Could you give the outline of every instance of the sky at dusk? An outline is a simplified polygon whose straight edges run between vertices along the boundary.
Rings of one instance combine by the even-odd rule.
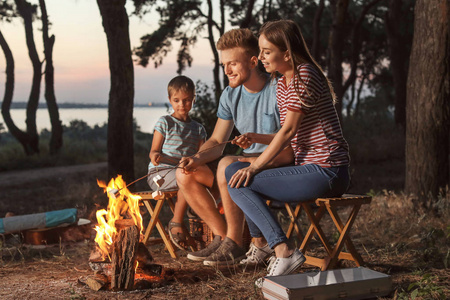
[[[108,54],[106,36],[103,30],[99,9],[95,0],[46,0],[47,10],[52,25],[48,34],[54,34],[56,39],[53,54],[55,73],[55,91],[57,100],[60,104],[66,102],[81,103],[107,103],[110,85],[109,79]],[[145,104],[149,102],[167,102],[167,92],[166,87],[169,80],[176,75],[176,53],[177,45],[174,49],[165,59],[162,66],[155,70],[151,61],[146,68],[134,64],[135,80],[135,104]],[[26,46],[24,26],[21,18],[17,18],[11,23],[2,23],[0,28],[13,53],[15,65],[15,85],[13,102],[27,102],[30,90],[32,77],[32,67]],[[212,79],[213,57],[206,39],[200,39],[192,52],[194,60],[192,67],[187,69],[183,74],[192,78],[194,82],[201,80],[212,86]],[[130,16],[130,32],[131,48],[139,46],[141,36],[154,31],[157,27],[158,15],[150,14],[141,19],[135,16]],[[40,20],[36,20],[33,24],[35,42],[40,59],[44,59],[42,40],[42,24]],[[0,94],[3,99],[5,79],[5,59],[2,51],[0,57]],[[132,2],[128,0],[127,11],[129,15],[133,12],[134,8]],[[43,97],[44,87],[44,81],[42,78],[41,91],[41,102],[45,101]],[[28,0],[33,3],[38,3],[34,0]]]

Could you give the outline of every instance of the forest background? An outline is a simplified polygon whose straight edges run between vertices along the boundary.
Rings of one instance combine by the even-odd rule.
[[[58,70],[54,69],[52,55],[55,38],[51,33],[51,20],[46,12],[45,1],[5,0],[0,5],[1,23],[19,19],[23,21],[33,76],[27,106],[26,130],[20,130],[9,115],[14,93],[14,53],[0,30],[0,42],[5,58],[6,79],[2,105],[2,114],[4,123],[0,123],[0,170],[4,172],[25,169],[107,162],[107,172],[95,173],[97,178],[107,180],[121,174],[128,182],[145,173],[152,136],[141,132],[133,121],[134,89],[134,67],[159,67],[166,62],[168,53],[175,52],[179,75],[196,66],[192,53],[198,40],[207,39],[213,59],[211,66],[211,84],[197,82],[197,103],[192,116],[203,123],[210,134],[215,123],[215,113],[220,93],[227,84],[227,79],[222,73],[219,54],[214,47],[219,35],[234,27],[249,28],[256,33],[264,21],[284,18],[294,20],[299,24],[312,53],[333,83],[339,102],[337,108],[351,152],[352,193],[368,194],[385,199],[397,198],[395,203],[420,219],[434,220],[432,228],[418,224],[421,247],[429,248],[429,235],[433,236],[434,259],[447,271],[449,260],[450,225],[448,221],[449,195],[450,70],[449,27],[450,5],[448,0],[362,0],[246,1],[134,0],[131,12],[126,10],[126,0],[97,0],[107,41],[111,82],[108,106],[108,124],[91,128],[79,120],[63,127],[59,119],[57,95],[54,88]],[[85,184],[82,198],[78,192],[64,197],[64,201],[42,201],[39,206],[27,205],[17,206],[16,198],[5,197],[0,206],[0,216],[11,210],[19,214],[36,212],[76,205],[90,210],[106,204],[94,182]],[[142,37],[138,46],[130,45],[129,15],[158,18],[158,28]],[[44,94],[52,125],[50,130],[37,132],[35,115],[41,93]],[[35,34],[42,34],[44,54],[38,54],[34,40]],[[146,189],[142,183],[136,183],[136,189]],[[227,153],[234,153],[237,149],[227,148]]]

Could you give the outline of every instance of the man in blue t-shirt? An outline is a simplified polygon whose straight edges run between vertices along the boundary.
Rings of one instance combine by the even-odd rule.
[[[275,134],[280,127],[279,113],[276,102],[276,81],[259,70],[257,57],[259,53],[258,40],[249,29],[233,29],[224,34],[217,43],[217,48],[221,53],[221,60],[225,74],[229,80],[229,86],[225,88],[221,96],[217,114],[218,119],[211,137],[202,145],[197,154],[191,157],[183,158],[176,175],[178,186],[190,206],[195,212],[210,228],[215,236],[212,242],[204,249],[194,252],[188,253],[187,258],[196,261],[202,261],[206,265],[234,264],[246,257],[246,251],[243,247],[244,214],[231,199],[228,193],[225,175],[225,168],[232,163],[245,156],[256,156],[268,146],[261,144],[253,144],[244,151],[244,156],[226,156],[221,159],[217,168],[216,176],[225,215],[226,223],[216,207],[216,202],[208,189],[213,188],[214,174],[207,164],[221,157],[226,143],[229,139],[234,125],[242,135],[248,133],[257,134]],[[290,163],[290,161],[275,160],[274,166]],[[247,257],[246,261],[253,262],[255,258]],[[251,134],[244,138],[251,140]],[[273,252],[269,249],[267,255]]]

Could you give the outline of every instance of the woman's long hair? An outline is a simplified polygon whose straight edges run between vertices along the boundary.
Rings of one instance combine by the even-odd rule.
[[[301,78],[297,67],[299,64],[307,62],[315,67],[326,82],[334,104],[336,101],[336,96],[330,81],[325,75],[322,69],[311,55],[305,42],[300,29],[296,23],[290,20],[278,20],[276,21],[271,21],[264,23],[260,29],[259,34],[265,36],[268,41],[276,46],[282,51],[288,51],[290,55],[290,59],[295,73],[308,94],[310,94],[305,84]],[[295,85],[295,90],[299,96],[299,87]]]

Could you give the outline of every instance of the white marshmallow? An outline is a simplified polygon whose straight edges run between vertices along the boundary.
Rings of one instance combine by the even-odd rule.
[[[154,177],[153,176],[153,180],[158,187],[158,188],[162,186],[160,185],[163,185],[165,181],[164,178],[162,178],[159,174],[157,175]]]
[[[154,192],[153,191],[152,196],[154,200],[161,200],[163,197],[163,192],[162,192],[158,190]]]
[[[113,199],[116,199],[116,193],[120,190],[116,189],[112,189],[108,192]]]

